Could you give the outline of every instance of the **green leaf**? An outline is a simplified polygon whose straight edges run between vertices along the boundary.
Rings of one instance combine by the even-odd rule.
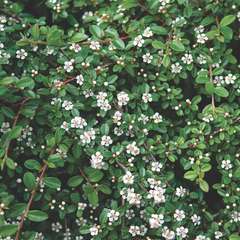
[[[97,191],[93,188],[93,186],[88,184],[88,186],[87,184],[84,188],[84,191],[88,199],[89,203],[96,207],[98,204],[99,200]]]
[[[212,82],[209,82],[205,83],[205,89],[208,94],[213,94],[215,90],[214,85]]]
[[[183,44],[178,40],[173,40],[170,45],[170,46],[174,51],[181,52],[185,51],[185,48]]]
[[[6,237],[11,236],[17,232],[18,226],[17,224],[7,224],[9,225],[4,225],[0,226],[0,236],[2,237]]]
[[[102,124],[100,128],[101,134],[106,135],[110,134],[109,133],[109,125],[105,123],[106,124]]]
[[[11,158],[7,157],[6,160],[6,164],[9,169],[14,170],[16,168],[15,163]]]
[[[240,167],[238,167],[234,172],[233,174],[234,178],[240,179]]]
[[[63,41],[62,39],[63,35],[63,32],[59,29],[56,27],[52,27],[48,32],[47,37],[47,41],[48,45],[57,46],[58,46],[62,45]]]
[[[189,171],[188,171],[184,174],[184,178],[189,180],[194,181],[197,177],[198,176],[196,172],[191,170]]]
[[[107,217],[109,210],[106,208],[104,208],[101,213],[99,219],[99,220],[101,224],[105,224],[107,222],[108,218],[108,215]]]
[[[230,235],[229,240],[240,240],[240,235],[237,233],[233,233],[235,234]]]
[[[82,41],[86,39],[87,39],[87,35],[83,33],[75,33],[71,38],[70,42],[71,41],[73,43],[81,42]]]
[[[26,161],[25,160],[24,165],[25,167],[31,170],[40,170],[41,166],[41,165],[38,161],[30,159]]]
[[[222,35],[223,33],[224,38],[224,42],[228,42],[232,39],[233,35],[233,30],[229,27],[225,26],[227,27],[222,27],[221,30]]]
[[[59,155],[61,154],[53,154],[51,155],[50,155],[48,159],[48,163],[50,168],[62,167],[64,166],[64,162],[61,156]]]
[[[33,25],[33,26],[31,30],[32,36],[34,40],[38,40],[40,35],[40,31],[39,26],[40,25],[37,24]]]
[[[90,33],[97,38],[99,38],[103,37],[103,32],[101,28],[99,26],[95,25],[91,25],[89,28]]]
[[[36,180],[34,175],[30,172],[26,172],[23,177],[23,181],[25,186],[30,190],[34,189],[36,185]]]
[[[170,57],[168,55],[164,55],[162,63],[163,63],[163,66],[167,68],[169,66],[170,62]]]
[[[44,180],[45,185],[49,187],[50,188],[57,189],[61,187],[61,182],[58,178],[54,177],[45,177]]]
[[[123,0],[123,8],[128,9],[138,6],[138,4],[139,4],[137,0]]]
[[[120,39],[116,39],[111,43],[118,49],[125,49],[125,44],[123,40],[119,38]]]
[[[16,82],[16,87],[19,88],[28,88],[32,89],[33,88],[35,84],[33,79],[29,77],[22,77],[21,79]]]
[[[15,205],[11,206],[11,207],[8,212],[7,215],[8,213],[8,217],[13,218],[15,218],[21,215],[24,211],[27,205],[26,203],[16,203]]]
[[[48,217],[47,213],[44,212],[39,210],[30,210],[27,217],[28,217],[29,220],[35,222],[41,222],[47,219],[48,219]]]
[[[198,75],[196,79],[196,83],[204,84],[205,83],[209,82],[209,77],[206,75]]]
[[[103,172],[97,169],[91,168],[85,168],[85,173],[86,173],[88,177],[91,182],[98,182],[102,179],[104,175]]]
[[[209,185],[208,184],[205,180],[201,179],[199,181],[199,185],[201,189],[205,192],[208,192],[209,190]]]
[[[155,40],[155,41],[152,42],[152,46],[156,49],[165,49],[165,44],[163,42]]]
[[[0,80],[0,85],[8,85],[14,83],[18,81],[18,78],[13,76],[9,77],[6,77]]]
[[[8,132],[8,136],[7,139],[10,140],[18,138],[21,134],[22,128],[23,130],[22,126],[16,126]]]
[[[219,96],[222,97],[228,97],[229,95],[228,91],[226,91],[228,90],[223,87],[219,86],[215,88],[214,93]]]
[[[16,45],[21,47],[29,45],[31,41],[29,39],[25,38],[21,39],[20,40],[16,42]]]
[[[201,166],[201,170],[202,172],[206,172],[210,171],[212,167],[211,166],[210,164],[206,163]]]
[[[232,23],[236,18],[236,16],[234,15],[227,15],[229,16],[225,16],[220,22],[220,26],[222,26],[223,27],[228,25]]]
[[[168,34],[168,30],[167,32],[166,28],[160,26],[154,25],[156,26],[151,26],[151,28],[152,32],[158,35],[167,35]]]
[[[110,187],[106,185],[101,184],[101,185],[98,186],[98,189],[102,192],[108,195],[112,193],[110,192],[112,192]]]
[[[78,186],[82,183],[83,179],[81,176],[75,176],[71,177],[68,181],[68,186],[73,187],[74,188]]]

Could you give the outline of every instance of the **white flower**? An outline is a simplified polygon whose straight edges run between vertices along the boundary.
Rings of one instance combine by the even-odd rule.
[[[160,172],[162,167],[163,167],[162,163],[155,161],[153,162],[151,162],[151,170],[155,172]]]
[[[185,212],[182,210],[176,209],[174,214],[174,218],[178,221],[182,221],[185,217]]]
[[[74,128],[78,128],[83,129],[86,125],[87,127],[87,124],[85,120],[86,119],[84,119],[81,117],[77,117],[79,116],[75,117],[71,120],[71,127]]]
[[[172,21],[172,25],[181,26],[182,26],[187,23],[184,17],[177,17],[176,19]]]
[[[62,226],[59,222],[55,222],[57,223],[52,223],[51,226],[52,231],[55,232],[60,232],[60,229],[61,231],[63,227]]]
[[[97,152],[91,156],[91,161],[90,159],[91,167],[97,169],[102,169],[104,165],[103,160],[102,162],[103,158],[103,157],[101,153],[99,152]]]
[[[28,56],[28,53],[23,49],[19,49],[21,50],[17,50],[16,53],[16,58],[23,60]]]
[[[235,222],[240,222],[240,212],[236,211],[234,211],[231,216],[231,217],[234,223]]]
[[[66,110],[68,111],[73,109],[73,105],[71,101],[65,100],[64,100],[62,104],[62,107]]]
[[[0,24],[0,32],[4,32],[5,31],[5,27],[4,24]]]
[[[164,6],[166,5],[171,2],[169,1],[171,0],[159,0],[159,1],[163,7]]]
[[[207,35],[203,33],[201,33],[197,35],[197,42],[201,44],[204,44],[208,39]]]
[[[130,226],[129,231],[129,232],[133,237],[139,235],[140,235],[140,227],[138,226]]]
[[[91,41],[90,44],[90,48],[93,50],[100,50],[101,45],[100,44],[98,41]]]
[[[133,44],[133,45],[138,47],[142,47],[144,43],[144,40],[141,35],[139,35],[134,39]]]
[[[198,27],[194,28],[194,31],[198,34],[205,32],[204,31],[204,26],[200,25]]]
[[[11,127],[10,128],[10,123],[8,122],[3,122],[1,126],[0,131],[1,133],[5,133],[9,131],[10,131]]]
[[[144,30],[143,35],[144,37],[148,38],[153,36],[153,33],[151,29],[149,28],[151,27],[148,27]]]
[[[145,93],[142,95],[142,99],[144,103],[152,102],[152,95],[149,93]]]
[[[164,220],[164,218],[163,214],[152,214],[149,220],[150,229],[151,228],[159,228],[164,222],[163,218]]]
[[[163,120],[162,116],[163,115],[161,115],[157,112],[151,117],[154,121],[154,123],[157,123],[155,124],[162,122],[162,118]]]
[[[197,62],[202,65],[202,64],[206,64],[207,62],[206,57],[204,55],[200,54],[197,58]]]
[[[67,72],[71,72],[72,71],[74,67],[73,68],[74,59],[69,60],[71,61],[65,61],[64,64],[64,70]]]
[[[91,237],[92,236],[97,236],[99,232],[100,228],[100,226],[95,224],[96,225],[94,225],[89,229]]]
[[[149,191],[147,198],[152,199],[153,197],[153,199],[156,204],[163,203],[166,201],[165,194],[164,196],[166,189],[159,186],[155,186],[157,187],[153,187],[155,188],[150,190]]]
[[[126,150],[128,154],[132,154],[130,155],[136,156],[140,153],[140,149],[136,146],[136,142],[134,142],[132,143],[127,145]]]
[[[200,225],[201,221],[199,220],[201,220],[200,216],[199,216],[195,214],[192,216],[191,215],[191,219],[194,225],[197,226],[195,225]]]
[[[7,18],[5,16],[1,15],[0,18],[0,23],[2,23],[3,24],[7,22]]]
[[[182,69],[182,66],[178,63],[174,63],[176,64],[172,64],[171,67],[171,72],[174,73],[180,73]]]
[[[150,64],[153,58],[153,57],[150,53],[146,53],[146,54],[142,56],[143,60],[143,62]]]
[[[94,129],[90,129],[89,131],[82,132],[84,133],[80,135],[81,142],[84,144],[88,144],[93,140],[95,139],[95,133]]]
[[[77,84],[81,86],[82,84],[83,86],[84,79],[82,73],[81,75],[77,75],[76,78],[76,80]]]
[[[188,229],[189,228],[185,228],[182,226],[177,228],[176,229],[176,235],[182,238],[183,239],[187,237]]]
[[[176,188],[176,193],[175,191],[176,196],[180,197],[184,197],[186,193],[186,189],[181,186]]]
[[[107,93],[103,92],[99,92],[97,96],[96,95],[97,101],[97,106],[100,107],[101,110],[106,111],[110,110],[111,109],[111,105],[109,103],[108,99],[106,99],[107,95]]]
[[[223,160],[221,164],[221,167],[226,170],[230,170],[232,167],[231,161],[229,160]]]
[[[140,194],[135,193],[133,188],[127,188],[129,189],[124,188],[124,189],[120,191],[120,193],[122,196],[122,198],[127,200],[130,205],[140,205],[141,201],[142,198]]]
[[[228,74],[225,78],[225,82],[228,86],[230,84],[234,84],[236,79],[237,79],[236,76],[235,76],[232,74]]]
[[[191,54],[185,54],[181,59],[185,64],[189,65],[193,62],[193,58]]]
[[[121,120],[122,116],[122,112],[118,111],[116,111],[113,116],[113,122],[116,123],[117,123]]]
[[[70,46],[70,50],[75,51],[73,52],[77,53],[81,50],[81,46],[78,44],[74,43]]]
[[[129,103],[129,98],[128,94],[122,91],[121,92],[117,94],[118,104],[120,106],[127,105],[128,101]]]
[[[169,229],[165,226],[162,231],[162,237],[163,237],[167,240],[171,240],[175,239],[175,233]]]
[[[223,233],[219,231],[217,231],[213,234],[215,234],[215,239],[220,239],[223,235]]]
[[[65,121],[64,121],[61,126],[61,128],[65,130],[66,131],[68,131],[69,130],[68,125],[69,124]]]
[[[93,16],[93,12],[91,11],[88,11],[84,12],[84,13],[82,17],[83,20],[85,20],[85,19]]]
[[[103,137],[102,135],[101,144],[103,146],[110,146],[112,143],[113,142],[110,136],[108,136],[104,135]]]
[[[134,182],[134,176],[130,173],[132,172],[127,171],[125,175],[123,177],[123,183],[127,185],[132,185]]]
[[[108,211],[107,216],[109,221],[109,225],[113,224],[111,223],[118,220],[120,215],[120,212],[113,210],[109,210],[109,213]]]

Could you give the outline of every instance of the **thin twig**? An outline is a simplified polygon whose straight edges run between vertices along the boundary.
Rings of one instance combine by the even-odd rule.
[[[213,78],[212,67],[210,64],[209,68],[209,72],[210,82],[213,83]],[[212,109],[214,113],[215,111],[215,102],[214,95],[213,93],[211,97],[212,101]]]
[[[39,177],[35,187],[32,191],[27,206],[24,211],[21,217],[20,221],[18,225],[18,230],[16,234],[15,240],[19,240],[20,235],[23,227],[24,221],[28,214],[32,205],[34,198],[37,192],[38,188],[44,177],[48,166],[46,161],[41,169]],[[49,154],[51,155],[55,150],[56,149],[52,149]]]
[[[81,168],[79,168],[80,173],[82,177],[86,180],[89,185],[90,185],[95,189],[94,185],[91,183],[89,179],[85,174]]]
[[[20,116],[21,111],[24,105],[29,99],[30,98],[25,98],[20,104],[19,108],[13,120],[12,129],[16,126]],[[8,143],[5,149],[5,154],[1,164],[1,169],[3,169],[7,156],[8,157],[10,149],[11,142],[8,142]]]

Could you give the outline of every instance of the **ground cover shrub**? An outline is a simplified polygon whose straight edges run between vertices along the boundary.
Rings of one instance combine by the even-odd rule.
[[[0,0],[0,164],[1,168],[0,187],[0,235],[2,240],[19,239],[50,239],[78,240],[82,239],[105,240],[127,239],[206,240],[217,239],[240,240],[240,124],[239,96],[240,92],[239,63],[240,57],[239,48],[240,0],[118,0],[114,1],[100,0],[76,0],[20,1]]]

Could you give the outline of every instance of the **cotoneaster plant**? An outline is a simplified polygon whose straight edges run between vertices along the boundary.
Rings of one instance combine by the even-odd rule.
[[[239,98],[240,94],[239,51],[240,0],[145,0],[88,1],[84,0],[15,1],[0,0],[0,164],[1,168],[0,187],[0,239],[52,240],[56,239],[71,240],[118,240],[122,239],[145,240],[219,240],[240,240],[240,121]]]

